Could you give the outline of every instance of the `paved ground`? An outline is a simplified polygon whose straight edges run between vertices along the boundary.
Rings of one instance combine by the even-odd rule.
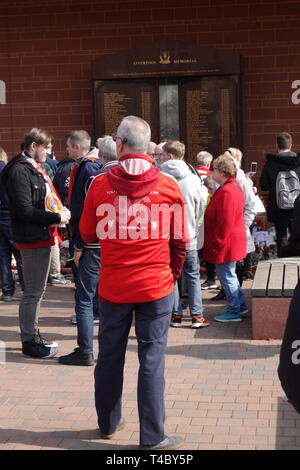
[[[277,370],[280,341],[252,341],[250,318],[236,324],[220,324],[212,321],[210,328],[195,331],[190,328],[190,322],[187,316],[181,329],[170,329],[166,361],[166,432],[184,437],[186,450],[203,449],[300,449],[300,418],[286,402],[277,377]],[[21,355],[20,348],[17,314],[18,302],[9,304],[0,301],[0,339],[6,343],[6,363],[0,365],[0,449],[89,449],[94,450],[137,449],[139,434],[136,399],[137,361],[135,336],[133,328],[129,340],[126,365],[123,410],[127,423],[126,428],[117,434],[117,439],[109,442],[99,439],[93,399],[93,368],[61,366],[55,358],[48,360],[35,360]],[[76,345],[76,326],[71,325],[69,319],[73,312],[73,290],[71,286],[48,287],[42,306],[40,328],[43,334],[60,342],[60,354],[70,353]],[[213,316],[221,311],[225,304],[208,300],[216,291],[204,293],[206,317],[212,320]],[[251,281],[244,283],[248,298]],[[97,343],[95,338],[95,352],[97,352]]]

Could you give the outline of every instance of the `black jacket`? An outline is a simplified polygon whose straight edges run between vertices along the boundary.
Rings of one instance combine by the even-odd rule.
[[[60,214],[45,211],[45,204],[46,186],[42,174],[38,171],[20,154],[10,161],[3,170],[1,176],[1,180],[6,189],[8,197],[14,241],[18,243],[30,243],[50,240],[50,236],[48,226],[60,222]]]
[[[8,200],[7,194],[4,186],[1,182],[1,174],[3,170],[5,167],[5,163],[2,161],[0,161],[0,223],[3,224],[10,223]]]
[[[276,154],[269,153],[265,156],[267,160],[263,168],[260,180],[260,188],[264,191],[269,191],[267,210],[267,220],[275,224],[286,225],[290,222],[293,216],[293,210],[286,210],[278,208],[276,201],[276,180],[277,176],[280,171],[295,170],[300,180],[300,155],[293,152],[285,152]]]
[[[300,304],[300,283],[299,281],[294,292],[293,298],[290,305],[288,318],[282,343],[278,371],[279,378],[283,389],[290,403],[291,403],[298,413],[300,413],[300,320],[299,316]]]

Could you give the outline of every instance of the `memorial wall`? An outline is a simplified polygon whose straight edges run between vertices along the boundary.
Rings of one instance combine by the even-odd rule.
[[[182,140],[186,145],[186,160],[194,164],[196,155],[201,150],[207,150],[215,156],[219,155],[230,146],[242,148],[243,140],[242,136],[241,69],[239,56],[223,51],[187,47],[173,41],[159,41],[141,48],[133,49],[125,53],[105,57],[96,61],[93,71],[94,91],[95,136],[115,133],[122,118],[127,115],[137,115],[149,122],[152,132],[152,140],[156,142],[167,139]]]

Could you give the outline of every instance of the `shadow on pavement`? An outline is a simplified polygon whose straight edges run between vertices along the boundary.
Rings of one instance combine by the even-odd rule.
[[[78,450],[139,450],[139,446],[128,445],[124,446],[120,445],[115,445],[102,440],[99,437],[99,433],[97,429],[92,430],[76,431],[68,430],[50,431],[42,432],[39,430],[35,432],[31,431],[15,429],[0,429],[0,443],[8,445],[19,444],[47,447],[55,448],[59,449]],[[94,441],[99,438],[99,442]],[[88,442],[88,440],[92,441],[94,442]]]

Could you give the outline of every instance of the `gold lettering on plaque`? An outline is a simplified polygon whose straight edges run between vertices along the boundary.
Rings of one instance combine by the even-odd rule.
[[[153,65],[157,63],[156,61],[146,60],[142,61],[135,61],[134,60],[133,65]]]
[[[173,61],[175,64],[186,63],[197,63],[197,59],[177,59]]]
[[[105,125],[105,129],[104,134],[110,135],[115,132],[120,122],[128,113],[128,109],[130,105],[131,98],[125,94],[121,93],[113,92],[104,92],[104,105]]]
[[[160,54],[160,59],[159,63],[162,64],[169,64],[171,63],[170,58],[170,52],[168,51],[162,51]]]
[[[229,89],[225,88],[221,89],[221,101],[222,123],[222,146],[223,150],[224,150],[230,146],[230,102]]]
[[[141,94],[141,110],[142,118],[146,121],[151,125],[151,92],[149,91],[142,91]]]

